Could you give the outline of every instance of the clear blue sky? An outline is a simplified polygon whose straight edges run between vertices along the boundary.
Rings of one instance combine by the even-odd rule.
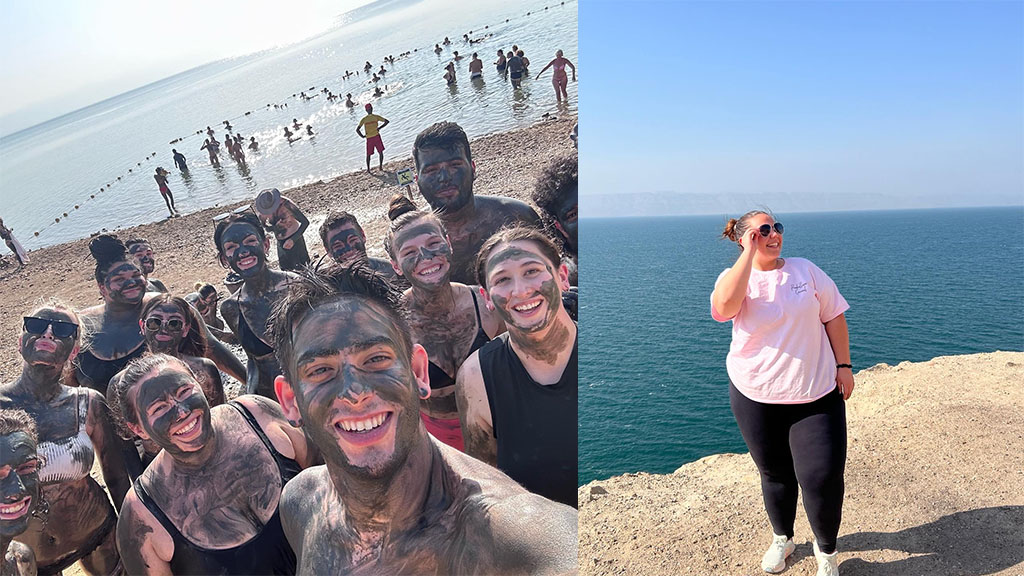
[[[1015,194],[1024,204],[1024,2],[608,2],[581,0],[578,10],[581,53],[580,137],[584,194],[667,191],[710,194],[812,192],[911,194],[935,193],[965,195],[984,205],[988,194]]]

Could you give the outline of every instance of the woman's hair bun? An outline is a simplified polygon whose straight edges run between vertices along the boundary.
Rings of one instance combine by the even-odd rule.
[[[722,237],[731,240],[736,241],[736,236],[735,230],[737,223],[738,225],[738,220],[734,218],[730,218],[726,223],[725,227],[722,233]]]
[[[403,214],[413,211],[417,209],[414,203],[409,198],[402,194],[396,193],[389,202],[388,215],[389,220],[394,221]]]
[[[126,259],[127,251],[125,245],[120,239],[113,235],[109,234],[102,234],[90,241],[89,248],[94,259],[100,264],[121,261]]]

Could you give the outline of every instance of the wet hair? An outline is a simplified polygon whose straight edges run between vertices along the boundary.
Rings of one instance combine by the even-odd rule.
[[[528,241],[534,243],[538,248],[541,254],[557,267],[562,263],[558,248],[550,238],[537,228],[517,224],[509,227],[505,227],[501,229],[484,242],[478,254],[477,261],[477,279],[480,286],[488,289],[486,274],[486,265],[491,254],[498,245],[519,241]]]
[[[226,229],[233,224],[241,222],[249,224],[256,229],[256,233],[261,243],[266,240],[266,234],[262,224],[257,216],[251,212],[247,211],[240,214],[233,213],[217,223],[214,235],[214,240],[219,256],[224,254],[221,243],[221,239]]]
[[[99,284],[103,284],[106,274],[117,264],[123,262],[130,262],[125,244],[113,234],[102,234],[90,240],[89,249],[91,254],[96,261],[95,278]]]
[[[125,242],[126,249],[130,252],[133,246],[140,244],[145,244],[151,246],[148,240],[139,238],[134,239],[130,239]]]
[[[184,371],[195,378],[190,368],[180,359],[164,354],[147,354],[132,361],[126,368],[119,378],[111,381],[107,392],[111,417],[120,436],[127,440],[132,440],[135,436],[127,424],[139,425],[138,412],[135,407],[131,404],[130,391],[137,385],[149,374],[156,369],[173,365]]]
[[[521,58],[524,56],[524,51],[522,50],[518,50],[515,55]]]
[[[217,292],[216,288],[212,284],[204,282],[196,282],[194,286],[194,290],[199,294],[199,296],[205,299],[212,294],[216,294]]]
[[[721,236],[738,244],[741,252],[744,248],[740,242],[745,233],[750,229],[749,221],[752,217],[763,214],[769,216],[774,219],[774,215],[768,208],[752,210],[744,214],[737,219],[733,218],[729,219],[726,223]]]
[[[578,156],[574,151],[556,156],[542,170],[536,181],[532,197],[533,202],[547,215],[555,221],[558,217],[557,210],[559,206],[572,189],[578,187]]]
[[[331,230],[342,226],[347,223],[351,223],[360,233],[365,235],[355,216],[347,211],[333,211],[327,217],[319,229],[319,234],[323,243],[325,248],[329,251],[328,240],[328,235]]]
[[[0,409],[0,435],[6,436],[20,431],[26,433],[34,442],[38,443],[37,428],[35,421],[28,413],[20,409]]]
[[[442,221],[437,214],[431,211],[418,209],[412,201],[401,193],[395,193],[389,203],[388,216],[391,221],[388,233],[384,240],[384,248],[393,260],[397,259],[393,243],[395,235],[401,230],[417,220],[427,219],[437,224],[441,231],[442,235],[447,236],[447,230]]]
[[[395,324],[407,349],[412,350],[411,330],[406,319],[407,313],[401,298],[401,292],[394,288],[385,278],[361,261],[348,266],[342,266],[330,261],[325,268],[315,269],[308,267],[299,272],[299,278],[292,281],[286,294],[272,312],[270,323],[276,357],[286,377],[290,380],[294,379],[291,369],[291,357],[294,353],[293,330],[305,315],[319,306],[347,296],[355,297],[372,302],[384,309]]]
[[[208,345],[203,321],[196,310],[183,298],[164,293],[154,297],[146,304],[141,313],[140,318],[144,321],[152,311],[161,306],[169,304],[177,307],[184,317],[185,325],[188,329],[188,333],[184,336],[178,347],[180,353],[191,356],[202,357],[206,354]]]
[[[420,164],[418,153],[422,148],[440,148],[451,151],[458,151],[460,146],[465,152],[467,161],[472,162],[469,140],[464,130],[457,124],[453,122],[440,122],[432,125],[419,133],[414,142],[413,155],[416,168],[419,170]]]

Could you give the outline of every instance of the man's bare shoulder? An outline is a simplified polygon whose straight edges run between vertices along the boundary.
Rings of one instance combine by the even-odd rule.
[[[488,216],[499,217],[507,221],[521,221],[534,224],[539,223],[539,218],[535,210],[527,203],[510,197],[485,195],[476,195],[474,200],[478,211],[485,212]]]
[[[536,574],[573,572],[577,561],[577,510],[528,492],[501,471],[446,446],[441,446],[442,454],[449,468],[459,484],[458,494],[463,498],[464,511],[461,517],[468,521],[462,528],[468,532],[491,535],[496,562],[510,571]]]

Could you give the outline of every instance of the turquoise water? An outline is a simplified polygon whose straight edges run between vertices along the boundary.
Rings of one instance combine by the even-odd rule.
[[[549,71],[539,80],[524,80],[522,91],[516,93],[491,65],[498,49],[518,44],[531,60],[531,70],[536,74],[561,48],[571,61],[578,62],[576,1],[541,0],[513,3],[492,0],[454,5],[444,0],[394,0],[374,3],[348,14],[340,27],[296,45],[209,64],[141,88],[0,139],[0,214],[26,248],[32,249],[85,236],[104,227],[127,226],[166,218],[166,210],[152,175],[158,165],[171,171],[170,185],[179,211],[186,213],[247,198],[266,187],[285,188],[332,177],[365,167],[365,143],[353,130],[364,113],[362,103],[373,100],[375,112],[392,121],[382,133],[389,160],[408,155],[417,132],[440,120],[456,121],[473,137],[530,125],[547,115],[576,114],[576,83],[569,82],[569,105],[557,106]],[[244,171],[222,153],[222,169],[212,168],[196,131],[211,126],[223,143],[223,120],[231,120],[233,131],[260,141],[261,153],[248,155],[248,169]],[[377,69],[386,55],[395,55],[395,64],[386,64],[385,95],[375,99],[365,74],[342,80],[345,70],[360,71],[367,60]],[[349,91],[360,106],[348,109],[341,100],[329,104],[323,94],[308,102],[291,96],[303,90],[316,95],[323,86],[342,96]],[[294,118],[313,127],[317,136],[288,144],[281,129]],[[441,77],[454,49],[468,57],[457,63],[457,85],[448,88]],[[485,64],[483,82],[470,82],[467,68],[471,52],[478,51]],[[171,147],[186,155],[192,176],[186,180],[172,163]],[[494,35],[472,47],[461,40],[471,30],[473,36]],[[447,35],[453,43],[439,55],[431,49]],[[287,109],[266,108],[267,103],[287,103]],[[406,59],[397,59],[400,53],[417,49]]]
[[[729,410],[725,366],[732,325],[711,320],[708,299],[718,274],[734,262],[737,252],[733,243],[718,240],[725,217],[698,216],[656,219],[587,219],[580,225],[581,243],[579,462],[579,483],[629,472],[669,473],[685,463],[713,453],[747,451]],[[857,370],[877,364],[927,360],[937,356],[1005,350],[1024,351],[1024,207],[1000,208],[776,215],[786,227],[783,255],[808,257],[834,279],[852,308],[847,312],[853,362]]]

